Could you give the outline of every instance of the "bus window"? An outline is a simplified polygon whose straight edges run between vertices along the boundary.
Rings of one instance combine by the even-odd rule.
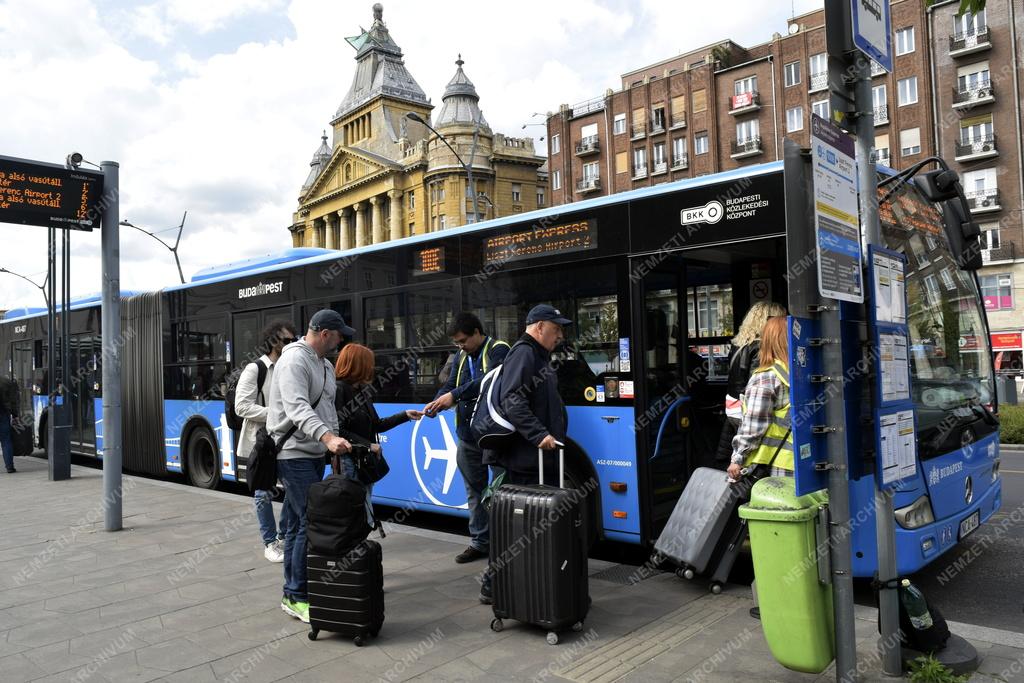
[[[176,323],[172,335],[177,341],[176,360],[180,362],[202,360],[226,360],[226,340],[225,317],[203,319]]]
[[[233,340],[231,361],[235,367],[241,367],[252,361],[260,355],[257,346],[260,340],[259,316],[256,311],[249,312],[232,315]]]
[[[400,295],[369,297],[364,301],[364,337],[367,346],[375,351],[390,349],[401,349],[408,346],[407,331],[401,308]]]

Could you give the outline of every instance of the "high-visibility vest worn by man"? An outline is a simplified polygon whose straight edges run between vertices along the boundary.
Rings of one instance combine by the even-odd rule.
[[[792,476],[794,464],[791,428],[789,371],[787,363],[786,319],[780,316],[769,319],[762,334],[760,356],[762,364],[752,375],[743,395],[743,418],[732,443],[733,450],[729,472],[735,480],[743,467],[771,466],[771,476]]]

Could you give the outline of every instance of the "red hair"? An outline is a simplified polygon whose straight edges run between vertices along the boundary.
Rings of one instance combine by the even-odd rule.
[[[787,318],[783,316],[775,316],[768,319],[761,334],[759,354],[759,365],[764,368],[771,367],[777,360],[788,364],[788,341]]]
[[[367,384],[373,379],[375,366],[375,359],[373,351],[367,347],[357,343],[348,343],[340,352],[335,365],[335,373],[337,378],[355,384]]]

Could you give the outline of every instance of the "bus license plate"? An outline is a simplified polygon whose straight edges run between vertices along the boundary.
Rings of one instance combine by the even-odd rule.
[[[980,523],[980,510],[975,512],[960,523],[959,538],[961,540],[979,527]]]

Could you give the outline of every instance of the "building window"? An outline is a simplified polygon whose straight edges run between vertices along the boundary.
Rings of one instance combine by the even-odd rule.
[[[826,99],[812,103],[812,112],[816,115],[824,119],[830,119],[830,101]]]
[[[522,188],[521,184],[513,183],[511,189],[512,201],[515,203],[521,203],[521,194]]]
[[[951,273],[949,267],[943,268],[940,272],[940,276],[944,285],[945,289],[950,290],[956,290],[956,285],[954,279]]]
[[[802,106],[786,109],[787,132],[795,132],[803,129],[803,110]]]
[[[797,85],[801,82],[801,75],[800,62],[796,61],[784,65],[784,79],[785,87],[789,87]]]
[[[626,132],[626,117],[625,113],[614,114],[613,127],[613,134],[622,134]]]
[[[672,149],[673,161],[678,161],[685,159],[687,146],[685,137],[678,137],[673,139],[673,145]]]
[[[633,157],[634,175],[641,175],[646,174],[647,168],[647,163],[646,148],[641,147],[633,149]]]
[[[929,305],[933,306],[937,305],[941,299],[941,293],[936,276],[933,274],[929,274],[924,277],[923,282],[925,286],[925,294]]]
[[[557,190],[561,188],[561,170],[553,170],[551,176],[552,190]]]
[[[898,80],[898,102],[899,106],[903,106],[916,103],[918,102],[917,83],[917,76]]]
[[[912,26],[906,28],[900,29],[895,32],[896,51],[895,52],[897,56],[914,52],[915,48],[915,28]]]
[[[409,192],[408,196],[407,205],[410,211],[415,209],[415,192]]]
[[[667,169],[666,147],[664,142],[659,142],[654,145],[652,151],[652,158],[655,172],[659,172]]]
[[[652,130],[663,130],[665,127],[665,112],[664,107],[652,108]]]
[[[737,143],[742,144],[756,140],[759,136],[759,121],[755,119],[750,120],[737,123],[736,128]]]
[[[739,79],[734,82],[734,95],[741,95],[747,93],[753,93],[757,92],[757,76],[755,75]]]
[[[539,186],[538,185],[536,195],[538,208],[544,207],[546,203],[545,200],[545,191],[543,187]]]
[[[986,310],[1008,310],[1013,308],[1012,294],[1013,290],[1012,274],[1008,273],[993,275],[979,275],[982,296],[984,301]]]
[[[692,104],[693,102],[692,111],[695,112],[699,112],[706,111],[707,107],[706,89],[700,89],[692,91]]]
[[[969,93],[976,90],[990,85],[990,74],[988,62],[977,63],[960,69],[958,76],[958,89],[960,93]]]
[[[999,227],[998,223],[981,225],[981,236],[980,234],[981,244],[983,249],[999,249],[1001,244]]]
[[[960,143],[965,146],[971,145],[973,149],[974,143],[978,143],[979,149],[982,143],[991,142],[994,138],[994,132],[991,114],[977,119],[961,121],[960,136]]]
[[[585,181],[593,181],[599,179],[600,162],[591,162],[583,165],[583,177]]]
[[[920,132],[920,128],[914,128],[901,131],[900,136],[901,156],[909,156],[921,153]]]
[[[695,155],[700,155],[708,153],[708,134],[705,132],[696,134],[694,140],[694,147]]]
[[[810,56],[809,61],[809,90],[814,91],[827,88],[828,84],[827,73],[827,57],[826,53],[821,53]]]
[[[556,154],[560,152],[560,134],[555,134],[551,136],[551,155]]]
[[[953,17],[955,34],[959,37],[974,35],[985,32],[987,26],[986,11],[983,10],[975,14],[969,12]]]
[[[440,216],[439,214],[439,226],[442,230],[447,228],[447,221],[446,216],[445,214],[441,214]]]

